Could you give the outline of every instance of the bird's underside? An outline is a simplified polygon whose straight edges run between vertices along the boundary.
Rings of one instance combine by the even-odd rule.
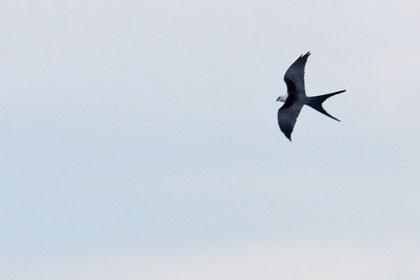
[[[305,90],[304,79],[305,66],[310,53],[309,52],[304,55],[300,56],[289,68],[286,72],[284,78],[287,88],[288,93],[284,105],[278,110],[278,122],[281,130],[291,142],[291,135],[297,119],[304,105],[307,105],[321,113],[329,117],[338,121],[340,121],[328,113],[322,106],[323,102],[330,97],[340,93],[345,92],[345,90],[335,92],[323,95],[311,97],[306,96]],[[278,101],[283,101],[282,98],[279,97]]]

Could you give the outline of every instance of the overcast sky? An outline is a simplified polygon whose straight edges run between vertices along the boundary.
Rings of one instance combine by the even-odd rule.
[[[127,1],[103,1],[3,0],[0,11],[0,152],[0,201],[0,275],[2,279],[149,279],[153,280],[174,279],[345,279],[417,279],[420,274],[420,112],[418,108],[420,101],[420,4],[416,1],[266,1],[235,0],[213,1]],[[280,131],[277,124],[278,96],[287,90],[282,76],[293,61],[308,50],[312,52],[306,67],[306,88],[309,96],[347,89],[346,93],[331,98],[324,104],[327,111],[343,121],[336,122],[309,108],[304,108],[296,124],[291,144]]]

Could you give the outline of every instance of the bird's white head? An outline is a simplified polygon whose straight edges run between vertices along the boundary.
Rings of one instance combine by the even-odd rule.
[[[278,97],[276,101],[285,102],[288,96],[288,93],[287,93],[285,94],[284,94]]]

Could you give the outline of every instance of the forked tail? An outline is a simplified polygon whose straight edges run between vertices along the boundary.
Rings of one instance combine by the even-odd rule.
[[[328,98],[341,93],[345,92],[347,90],[343,90],[339,91],[323,95],[311,97],[310,96],[306,104],[319,112],[335,120],[340,121],[340,120],[336,118],[331,115],[322,107],[322,103]]]

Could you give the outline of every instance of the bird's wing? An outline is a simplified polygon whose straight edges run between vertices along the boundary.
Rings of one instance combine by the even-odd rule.
[[[311,52],[307,52],[305,55],[301,55],[288,69],[285,74],[284,79],[286,83],[289,96],[293,99],[300,95],[305,95],[304,78],[305,66],[308,58]]]
[[[278,114],[278,122],[281,130],[290,141],[291,141],[291,135],[296,122],[298,116],[304,104],[299,102],[294,102],[294,103],[285,101],[287,102],[279,109]]]

